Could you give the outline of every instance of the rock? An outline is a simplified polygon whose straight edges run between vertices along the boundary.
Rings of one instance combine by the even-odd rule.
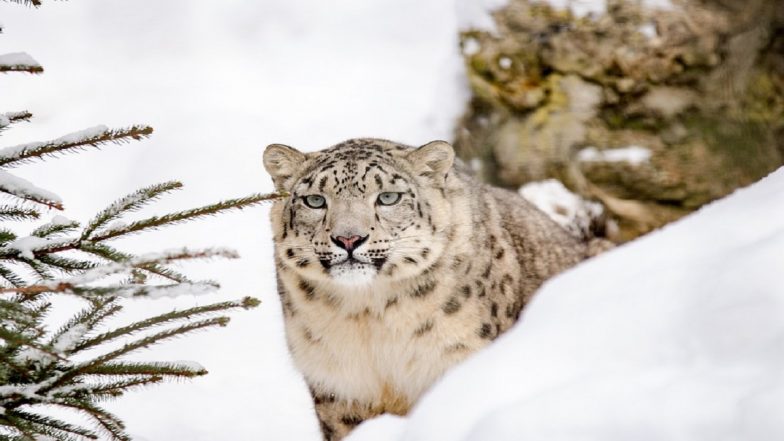
[[[555,178],[582,197],[602,203],[609,218],[618,228],[607,228],[610,238],[621,243],[668,223],[737,188],[752,183],[784,163],[784,41],[784,2],[773,0],[751,0],[742,4],[719,0],[674,0],[671,9],[645,9],[639,2],[608,0],[605,13],[583,16],[535,1],[513,0],[494,14],[496,32],[470,30],[461,35],[468,74],[474,96],[456,134],[456,147],[460,156],[483,161],[482,174],[490,182],[513,188],[532,182]],[[615,160],[635,151],[634,146],[646,150],[645,161]]]

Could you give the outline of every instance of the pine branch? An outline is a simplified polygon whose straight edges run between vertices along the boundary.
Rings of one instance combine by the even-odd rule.
[[[38,187],[26,180],[13,175],[3,170],[0,170],[0,192],[2,192],[21,199],[41,204],[50,208],[54,208],[59,210],[63,209],[61,198],[54,193]]]
[[[31,428],[40,433],[55,437],[58,439],[69,439],[62,436],[75,435],[90,439],[99,439],[95,432],[59,420],[54,418],[31,413],[15,409],[7,412],[5,416],[10,418],[23,420],[31,424]],[[50,430],[54,433],[45,433]]]
[[[12,123],[21,121],[25,121],[29,120],[32,116],[31,112],[23,111],[19,111],[15,112],[8,112],[0,114],[0,132],[7,127]]]
[[[56,403],[57,405],[77,410],[85,414],[95,420],[99,425],[112,440],[127,441],[133,441],[125,432],[124,424],[115,416],[103,409],[81,400],[63,400]]]
[[[17,52],[19,53],[0,54],[0,73],[11,72],[24,72],[34,74],[38,74],[43,72],[42,66],[28,54],[23,52]]]
[[[42,225],[34,230],[30,235],[43,238],[65,234],[74,231],[79,227],[79,223],[75,221],[71,221],[58,216],[51,222]]]
[[[10,220],[14,221],[32,219],[37,219],[40,217],[40,213],[34,209],[15,206],[5,205],[0,205],[0,220]]]
[[[118,328],[113,330],[83,341],[76,345],[73,350],[74,353],[114,340],[119,337],[128,336],[141,331],[177,321],[237,308],[250,309],[255,307],[259,304],[258,300],[250,297],[246,297],[239,301],[231,301],[196,307],[191,308],[179,311],[174,311],[146,319],[121,328]]]
[[[117,304],[115,299],[98,299],[88,307],[84,309],[74,316],[54,333],[51,338],[49,344],[51,346],[76,326],[81,325],[86,327],[91,330],[94,329],[104,320],[118,313],[123,308]],[[67,352],[72,353],[76,351],[73,347]],[[75,346],[79,346],[78,342]]]
[[[101,232],[92,237],[92,241],[100,241],[112,239],[124,235],[175,224],[194,219],[206,216],[214,215],[220,212],[235,209],[240,209],[266,202],[275,201],[286,196],[281,193],[272,193],[270,194],[256,194],[246,197],[228,200],[209,205],[199,208],[177,212],[161,216],[155,216],[139,221],[133,222],[124,227]]]
[[[131,375],[160,376],[182,377],[188,378],[205,375],[208,373],[203,367],[175,362],[149,362],[145,363],[131,362],[119,362],[115,363],[106,363],[83,372],[86,375],[114,376]]]
[[[87,239],[94,231],[112,221],[117,219],[124,214],[130,212],[137,210],[165,193],[182,188],[182,184],[176,181],[153,185],[136,191],[118,200],[102,211],[86,226],[81,236],[82,241]]]
[[[104,244],[88,242],[83,242],[79,249],[80,250],[113,262],[124,262],[130,260],[133,256],[115,249]],[[187,283],[192,283],[188,277],[166,267],[153,263],[148,264],[140,264],[138,268],[150,273],[176,282]]]
[[[50,267],[63,273],[71,274],[96,268],[98,264],[94,262],[79,260],[68,258],[54,254],[47,254],[45,255],[38,256],[37,260],[42,263]]]
[[[92,395],[91,400],[94,401],[93,397],[98,398],[116,398],[122,395],[126,392],[132,389],[162,382],[165,378],[161,376],[147,376],[120,380],[98,385],[94,385],[84,391]]]
[[[24,286],[26,282],[23,278],[19,276],[9,269],[4,266],[0,265],[0,277],[10,284],[12,286],[16,288],[20,288]]]
[[[48,392],[68,384],[75,378],[82,375],[99,366],[132,352],[149,347],[157,343],[167,340],[199,330],[217,326],[226,326],[229,321],[229,317],[216,317],[185,324],[176,328],[166,330],[142,338],[133,342],[125,344],[120,348],[112,351],[76,366],[65,372],[58,378],[47,385],[38,390],[37,393],[42,395]]]
[[[36,7],[40,6],[42,4],[40,0],[3,0],[5,1],[20,4],[27,6],[31,6]]]
[[[128,128],[120,129],[110,129],[105,126],[98,126],[85,130],[67,135],[51,141],[25,144],[5,148],[0,151],[0,167],[14,166],[27,161],[70,151],[84,149],[90,147],[99,147],[107,143],[114,143],[119,144],[133,139],[137,140],[145,138],[151,135],[153,131],[152,127],[141,125],[135,125]]]

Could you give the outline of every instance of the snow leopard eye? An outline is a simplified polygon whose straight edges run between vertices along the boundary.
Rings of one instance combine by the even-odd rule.
[[[381,192],[378,197],[378,205],[393,205],[400,201],[401,193],[395,192]]]
[[[324,197],[320,195],[309,195],[304,197],[304,201],[307,206],[311,208],[316,209],[325,208],[326,204],[326,201]]]

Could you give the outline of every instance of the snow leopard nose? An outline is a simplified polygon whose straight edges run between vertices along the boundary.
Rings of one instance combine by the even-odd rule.
[[[338,247],[342,248],[350,253],[362,244],[366,241],[368,237],[367,235],[363,237],[357,235],[353,235],[349,237],[341,236],[331,237],[332,242],[336,244]]]

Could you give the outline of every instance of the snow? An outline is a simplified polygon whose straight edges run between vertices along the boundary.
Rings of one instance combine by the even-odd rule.
[[[63,353],[72,349],[75,345],[81,341],[81,340],[89,330],[87,326],[82,324],[77,324],[57,338],[52,344],[54,350],[59,353]]]
[[[500,440],[541,439],[620,440],[757,440],[784,439],[784,423],[779,412],[784,406],[784,284],[780,274],[784,261],[784,167],[759,182],[662,229],[591,260],[547,282],[524,312],[520,322],[494,344],[451,371],[423,398],[408,418],[384,418],[364,423],[350,440]]]
[[[27,236],[25,237],[19,238],[5,245],[5,248],[17,250],[22,257],[29,259],[34,259],[34,252],[37,250],[46,248],[50,246],[51,242],[49,239],[32,236]]]
[[[547,180],[528,183],[519,189],[519,194],[532,203],[544,212],[565,229],[578,237],[589,237],[590,229],[593,221],[601,216],[604,208],[599,203],[588,201],[568,190],[560,181],[553,179]]]
[[[21,66],[40,67],[40,65],[33,57],[28,54],[24,52],[19,52],[15,53],[1,54],[0,57],[0,66]]]
[[[499,60],[499,66],[503,69],[507,69],[511,68],[512,64],[512,60],[510,58],[506,57],[501,57]]]
[[[561,10],[569,10],[574,17],[581,18],[588,16],[597,17],[607,12],[607,0],[537,0],[548,5],[554,9]],[[643,8],[657,10],[672,10],[673,6],[670,0],[642,0],[640,3]]]
[[[627,147],[610,149],[600,150],[595,147],[590,146],[580,150],[577,154],[577,160],[584,162],[626,162],[632,165],[639,165],[648,161],[651,156],[651,152],[648,148],[632,145]]]
[[[471,56],[477,54],[481,50],[481,46],[479,42],[475,38],[469,37],[464,41],[463,46],[462,53],[467,56]]]
[[[64,215],[85,225],[97,212],[140,187],[176,179],[186,184],[184,189],[159,198],[138,213],[139,218],[204,205],[223,199],[274,190],[261,162],[264,146],[281,142],[310,152],[352,137],[375,136],[418,145],[437,139],[450,139],[468,96],[459,46],[455,0],[288,1],[196,0],[183,4],[150,0],[84,0],[77,2],[48,2],[37,10],[0,2],[5,32],[0,37],[0,51],[26,50],[44,63],[45,74],[0,76],[0,112],[25,108],[35,115],[27,124],[14,124],[0,133],[0,147],[51,139],[100,122],[113,129],[143,122],[156,129],[148,140],[66,155],[15,167],[14,174],[61,194],[66,209]],[[263,302],[256,310],[232,312],[230,325],[167,342],[128,357],[133,361],[194,359],[211,372],[204,377],[141,389],[105,405],[123,419],[134,439],[207,441],[268,439],[319,440],[320,434],[307,387],[291,363],[285,342],[272,258],[267,205],[112,241],[111,246],[141,254],[182,246],[194,249],[223,246],[239,251],[241,259],[183,263],[176,270],[196,279],[217,280],[223,289],[209,295],[130,299],[116,322],[123,324],[164,312],[249,296],[259,297]],[[77,304],[55,316],[55,327],[84,304]]]
[[[14,158],[31,150],[47,145],[54,145],[78,143],[102,135],[110,129],[104,125],[98,125],[84,130],[76,131],[49,141],[40,141],[11,146],[0,149],[0,158]]]
[[[505,6],[509,0],[456,0],[457,20],[458,28],[464,30],[482,30],[490,32],[495,32],[496,28],[492,16],[492,12]]]
[[[23,198],[33,198],[58,203],[62,203],[62,198],[58,195],[52,192],[36,186],[31,182],[25,179],[13,175],[0,169],[0,190]]]

